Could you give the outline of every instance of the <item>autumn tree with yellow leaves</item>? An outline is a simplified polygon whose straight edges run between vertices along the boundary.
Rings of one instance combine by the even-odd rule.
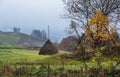
[[[89,20],[89,23],[88,28],[85,28],[85,37],[86,41],[92,43],[94,47],[100,46],[104,46],[108,44],[108,45],[113,44],[115,44],[115,34],[117,34],[117,32],[115,28],[115,27],[110,26],[110,19],[100,12],[101,11],[96,10],[94,14],[94,15],[91,16]]]
[[[100,21],[100,22],[104,22],[106,25],[109,24],[111,21],[113,24],[115,24],[114,26],[116,26],[116,22],[118,24],[120,19],[120,0],[62,0],[64,2],[64,5],[65,5],[65,14],[63,15],[63,18],[67,18],[67,19],[69,18],[70,19],[73,21],[77,23],[77,26],[75,26],[71,28],[71,27],[68,30],[70,34],[72,32],[72,33],[76,33],[78,37],[78,38],[80,38],[80,39],[78,39],[78,44],[75,49],[79,46],[81,45],[84,45],[83,41],[84,42],[84,40],[85,38],[80,38],[81,37],[81,32],[83,32],[81,31],[81,28],[86,27],[86,30],[88,31],[87,29],[89,27],[89,24],[90,22],[89,22],[89,19],[90,21],[93,21],[91,20],[91,15],[94,15],[95,16],[94,12],[95,10],[99,10],[99,11],[101,14],[100,14],[103,18],[102,18],[104,20],[105,17],[106,22],[105,21]],[[112,34],[112,33],[109,33],[110,31],[109,29],[108,32],[105,31],[105,33],[108,33],[103,35],[103,33],[102,33],[102,38],[99,38],[100,40],[104,40],[103,37],[110,39],[113,38],[110,36],[110,34]],[[94,39],[86,38],[92,41]],[[76,25],[76,24],[74,24],[72,21],[71,24]],[[109,17],[111,20],[110,20],[107,17]],[[101,33],[98,35],[101,36]],[[109,36],[106,36],[109,33]],[[111,27],[108,25],[108,27]],[[95,19],[93,16],[92,17]],[[107,21],[109,21],[108,23]],[[105,30],[104,28],[103,30]],[[91,34],[91,32],[89,32]],[[95,27],[92,27],[95,28]],[[104,31],[101,31],[104,32]],[[89,36],[92,37],[92,36]],[[93,36],[96,37],[96,36]],[[91,31],[89,30],[89,31]],[[99,30],[98,31],[99,32]],[[95,35],[97,35],[95,34]],[[96,39],[97,40],[97,38]],[[105,40],[107,40],[105,39]],[[98,17],[99,18],[99,17]],[[99,20],[99,19],[98,19]],[[107,19],[108,19],[108,20]],[[89,22],[89,23],[88,22]],[[95,24],[95,23],[94,23]],[[98,27],[98,26],[97,26]],[[106,27],[107,27],[107,26]],[[115,29],[115,28],[114,29]],[[112,29],[111,29],[112,30]],[[110,38],[109,37],[110,37]],[[96,43],[97,43],[97,42]]]

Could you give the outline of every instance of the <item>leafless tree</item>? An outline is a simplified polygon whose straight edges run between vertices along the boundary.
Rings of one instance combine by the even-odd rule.
[[[90,17],[94,12],[95,10],[99,10],[100,11],[106,16],[111,18],[111,21],[120,21],[120,0],[63,0],[64,4],[65,4],[65,8],[66,12],[64,16],[63,17],[72,19],[73,20],[77,21],[78,24],[79,22],[81,26],[85,26],[85,24],[87,28],[88,26],[88,21]]]

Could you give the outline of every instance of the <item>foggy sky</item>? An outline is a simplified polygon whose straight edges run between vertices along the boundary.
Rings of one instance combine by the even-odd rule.
[[[11,31],[13,27],[20,27],[22,32],[29,33],[34,29],[41,29],[39,30],[45,29],[47,32],[47,26],[49,25],[50,27],[51,37],[57,40],[58,40],[64,37],[66,33],[65,32],[65,28],[68,27],[68,21],[62,18],[63,17],[59,16],[64,14],[63,9],[64,11],[63,6],[64,8],[62,1],[63,0],[0,0],[0,30],[5,31]]]

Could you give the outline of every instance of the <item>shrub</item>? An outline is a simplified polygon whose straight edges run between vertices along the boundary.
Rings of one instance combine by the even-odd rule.
[[[110,47],[106,47],[104,51],[103,49],[102,55],[107,56],[120,56],[120,46],[114,46]]]

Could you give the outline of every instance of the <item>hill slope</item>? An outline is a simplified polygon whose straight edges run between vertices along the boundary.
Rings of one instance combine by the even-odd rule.
[[[77,44],[77,38],[73,36],[69,36],[67,37],[62,39],[62,40],[59,45],[59,49],[61,50],[68,51],[73,51],[75,48]]]
[[[0,47],[23,47],[21,48],[25,47],[23,48],[28,47],[41,47],[42,46],[44,42],[43,42],[40,40],[29,35],[23,33],[9,32],[0,32]]]

